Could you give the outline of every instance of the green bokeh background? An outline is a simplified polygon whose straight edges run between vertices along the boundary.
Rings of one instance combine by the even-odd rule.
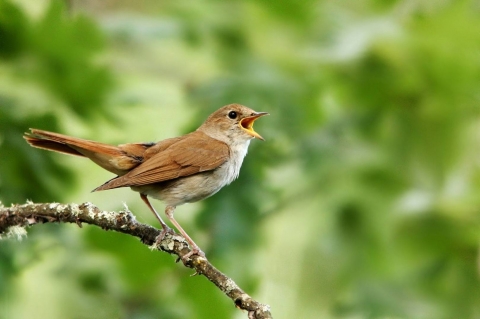
[[[120,210],[125,202],[140,221],[158,225],[136,194],[127,189],[93,193],[89,191],[113,176],[88,161],[30,148],[21,137],[30,126],[115,144],[159,140],[191,131],[218,107],[235,102],[272,114],[256,122],[256,129],[267,142],[253,141],[238,180],[204,202],[179,207],[175,217],[206,252],[210,260],[256,299],[271,305],[274,318],[480,318],[480,21],[480,2],[445,0],[396,1],[196,0],[90,1],[0,0],[0,199],[4,205],[26,202],[92,202],[105,210]],[[246,318],[247,314],[241,312],[207,280],[176,264],[170,255],[152,252],[134,238],[84,225],[82,229],[74,225],[39,225],[28,230],[28,238],[0,240],[0,319],[23,318]],[[162,203],[153,202],[162,211]]]

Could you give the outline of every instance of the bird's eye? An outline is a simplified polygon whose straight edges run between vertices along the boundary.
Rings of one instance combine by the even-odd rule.
[[[228,117],[231,119],[233,119],[237,118],[237,112],[233,111],[231,111],[228,113]]]

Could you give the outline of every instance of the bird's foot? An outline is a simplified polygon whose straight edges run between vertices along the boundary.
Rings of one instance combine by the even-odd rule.
[[[205,253],[197,246],[193,246],[195,247],[192,247],[191,251],[181,257],[181,258],[185,263],[191,256],[195,255],[199,255],[198,256],[206,258],[205,257]]]
[[[164,226],[161,231],[159,235],[155,238],[155,244],[159,246],[160,246],[162,240],[164,239],[166,234],[169,233],[174,236],[175,232],[172,228],[167,227],[169,226]]]

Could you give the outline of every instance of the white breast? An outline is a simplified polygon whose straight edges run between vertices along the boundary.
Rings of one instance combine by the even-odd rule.
[[[231,158],[220,167],[217,169],[223,171],[218,173],[222,174],[223,173],[225,177],[225,185],[229,184],[233,181],[239,176],[240,170],[243,160],[247,153],[249,144],[250,144],[250,139],[237,144],[232,145],[230,149],[231,151]]]

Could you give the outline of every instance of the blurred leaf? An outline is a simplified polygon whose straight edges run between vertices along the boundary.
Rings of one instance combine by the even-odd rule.
[[[0,58],[14,58],[25,49],[27,32],[29,26],[27,20],[22,11],[7,0],[1,0],[0,3]]]
[[[102,48],[104,40],[101,33],[92,21],[81,15],[71,18],[66,18],[63,2],[57,1],[52,1],[50,6],[44,17],[36,26],[32,35],[32,52],[38,59],[38,80],[67,103],[80,116],[91,116],[102,109],[97,107],[102,104],[106,91],[112,86],[112,79],[107,69],[96,65],[93,60],[98,52]]]

